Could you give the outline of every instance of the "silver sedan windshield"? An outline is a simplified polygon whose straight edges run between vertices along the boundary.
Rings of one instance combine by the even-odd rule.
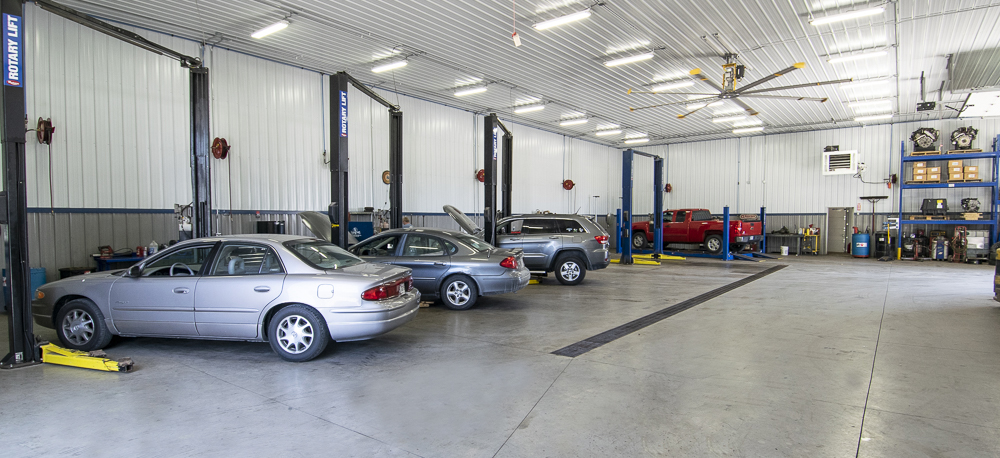
[[[287,248],[298,257],[309,264],[319,269],[337,269],[365,262],[361,259],[351,254],[339,247],[328,242],[316,240],[302,240],[300,241],[292,241],[284,243]]]

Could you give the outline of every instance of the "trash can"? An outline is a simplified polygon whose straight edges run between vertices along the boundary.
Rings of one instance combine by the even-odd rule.
[[[865,233],[866,234],[853,234],[852,239],[852,251],[851,249],[852,256],[859,258],[865,258],[869,257],[870,249],[870,235]]]
[[[44,268],[31,268],[30,271],[31,297],[34,297],[35,290],[47,282],[46,271]],[[5,311],[10,309],[10,305],[7,300],[8,295],[7,278],[6,269],[2,269],[2,274],[5,280],[3,289],[4,295],[4,309]]]
[[[781,246],[781,251],[780,251],[782,256],[788,256],[789,254],[789,247],[787,246]]]

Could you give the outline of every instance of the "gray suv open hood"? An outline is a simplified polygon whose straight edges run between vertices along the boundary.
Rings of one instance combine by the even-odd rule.
[[[314,211],[306,211],[297,213],[305,226],[318,238],[333,243],[332,236],[332,228],[329,216],[323,213]],[[349,245],[357,244],[358,240],[352,234],[348,233],[348,241]]]
[[[444,205],[443,210],[452,217],[463,230],[472,235],[483,239],[483,229],[480,227],[466,215],[456,208],[450,205]]]

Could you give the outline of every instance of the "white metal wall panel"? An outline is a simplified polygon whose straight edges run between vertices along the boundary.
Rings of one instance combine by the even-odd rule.
[[[51,202],[56,207],[91,208],[171,208],[174,203],[190,202],[189,133],[189,73],[175,61],[140,49],[47,13],[27,3],[25,10],[26,24],[26,106],[29,119],[52,118],[56,131],[51,148],[52,183],[55,189]],[[27,143],[28,205],[45,207],[50,205],[48,148],[33,141]],[[190,42],[140,30],[132,30],[158,43],[191,54],[196,54],[196,47]]]
[[[226,160],[212,160],[213,188],[213,205],[215,209],[254,210],[324,210],[329,200],[329,166],[323,163],[325,89],[320,74],[220,49],[210,49],[206,54],[206,65],[210,68],[212,137],[225,137],[232,147]]]
[[[514,126],[507,124],[512,129],[514,137],[513,172],[513,198],[512,212],[523,213],[539,211],[563,212],[568,211],[568,203],[564,198],[565,191],[561,184],[568,172],[564,159],[567,147],[564,142],[565,137],[522,126]]]

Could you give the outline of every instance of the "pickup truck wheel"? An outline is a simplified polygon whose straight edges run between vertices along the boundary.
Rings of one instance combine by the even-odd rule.
[[[718,255],[722,253],[723,249],[723,244],[722,235],[712,234],[705,237],[704,243],[705,249],[714,255]]]
[[[645,249],[648,243],[644,232],[634,232],[632,239],[632,247],[635,249]]]
[[[555,266],[555,272],[557,280],[562,284],[567,285],[576,285],[582,282],[586,273],[586,266],[584,262],[579,256],[571,254],[563,254],[557,260]]]

